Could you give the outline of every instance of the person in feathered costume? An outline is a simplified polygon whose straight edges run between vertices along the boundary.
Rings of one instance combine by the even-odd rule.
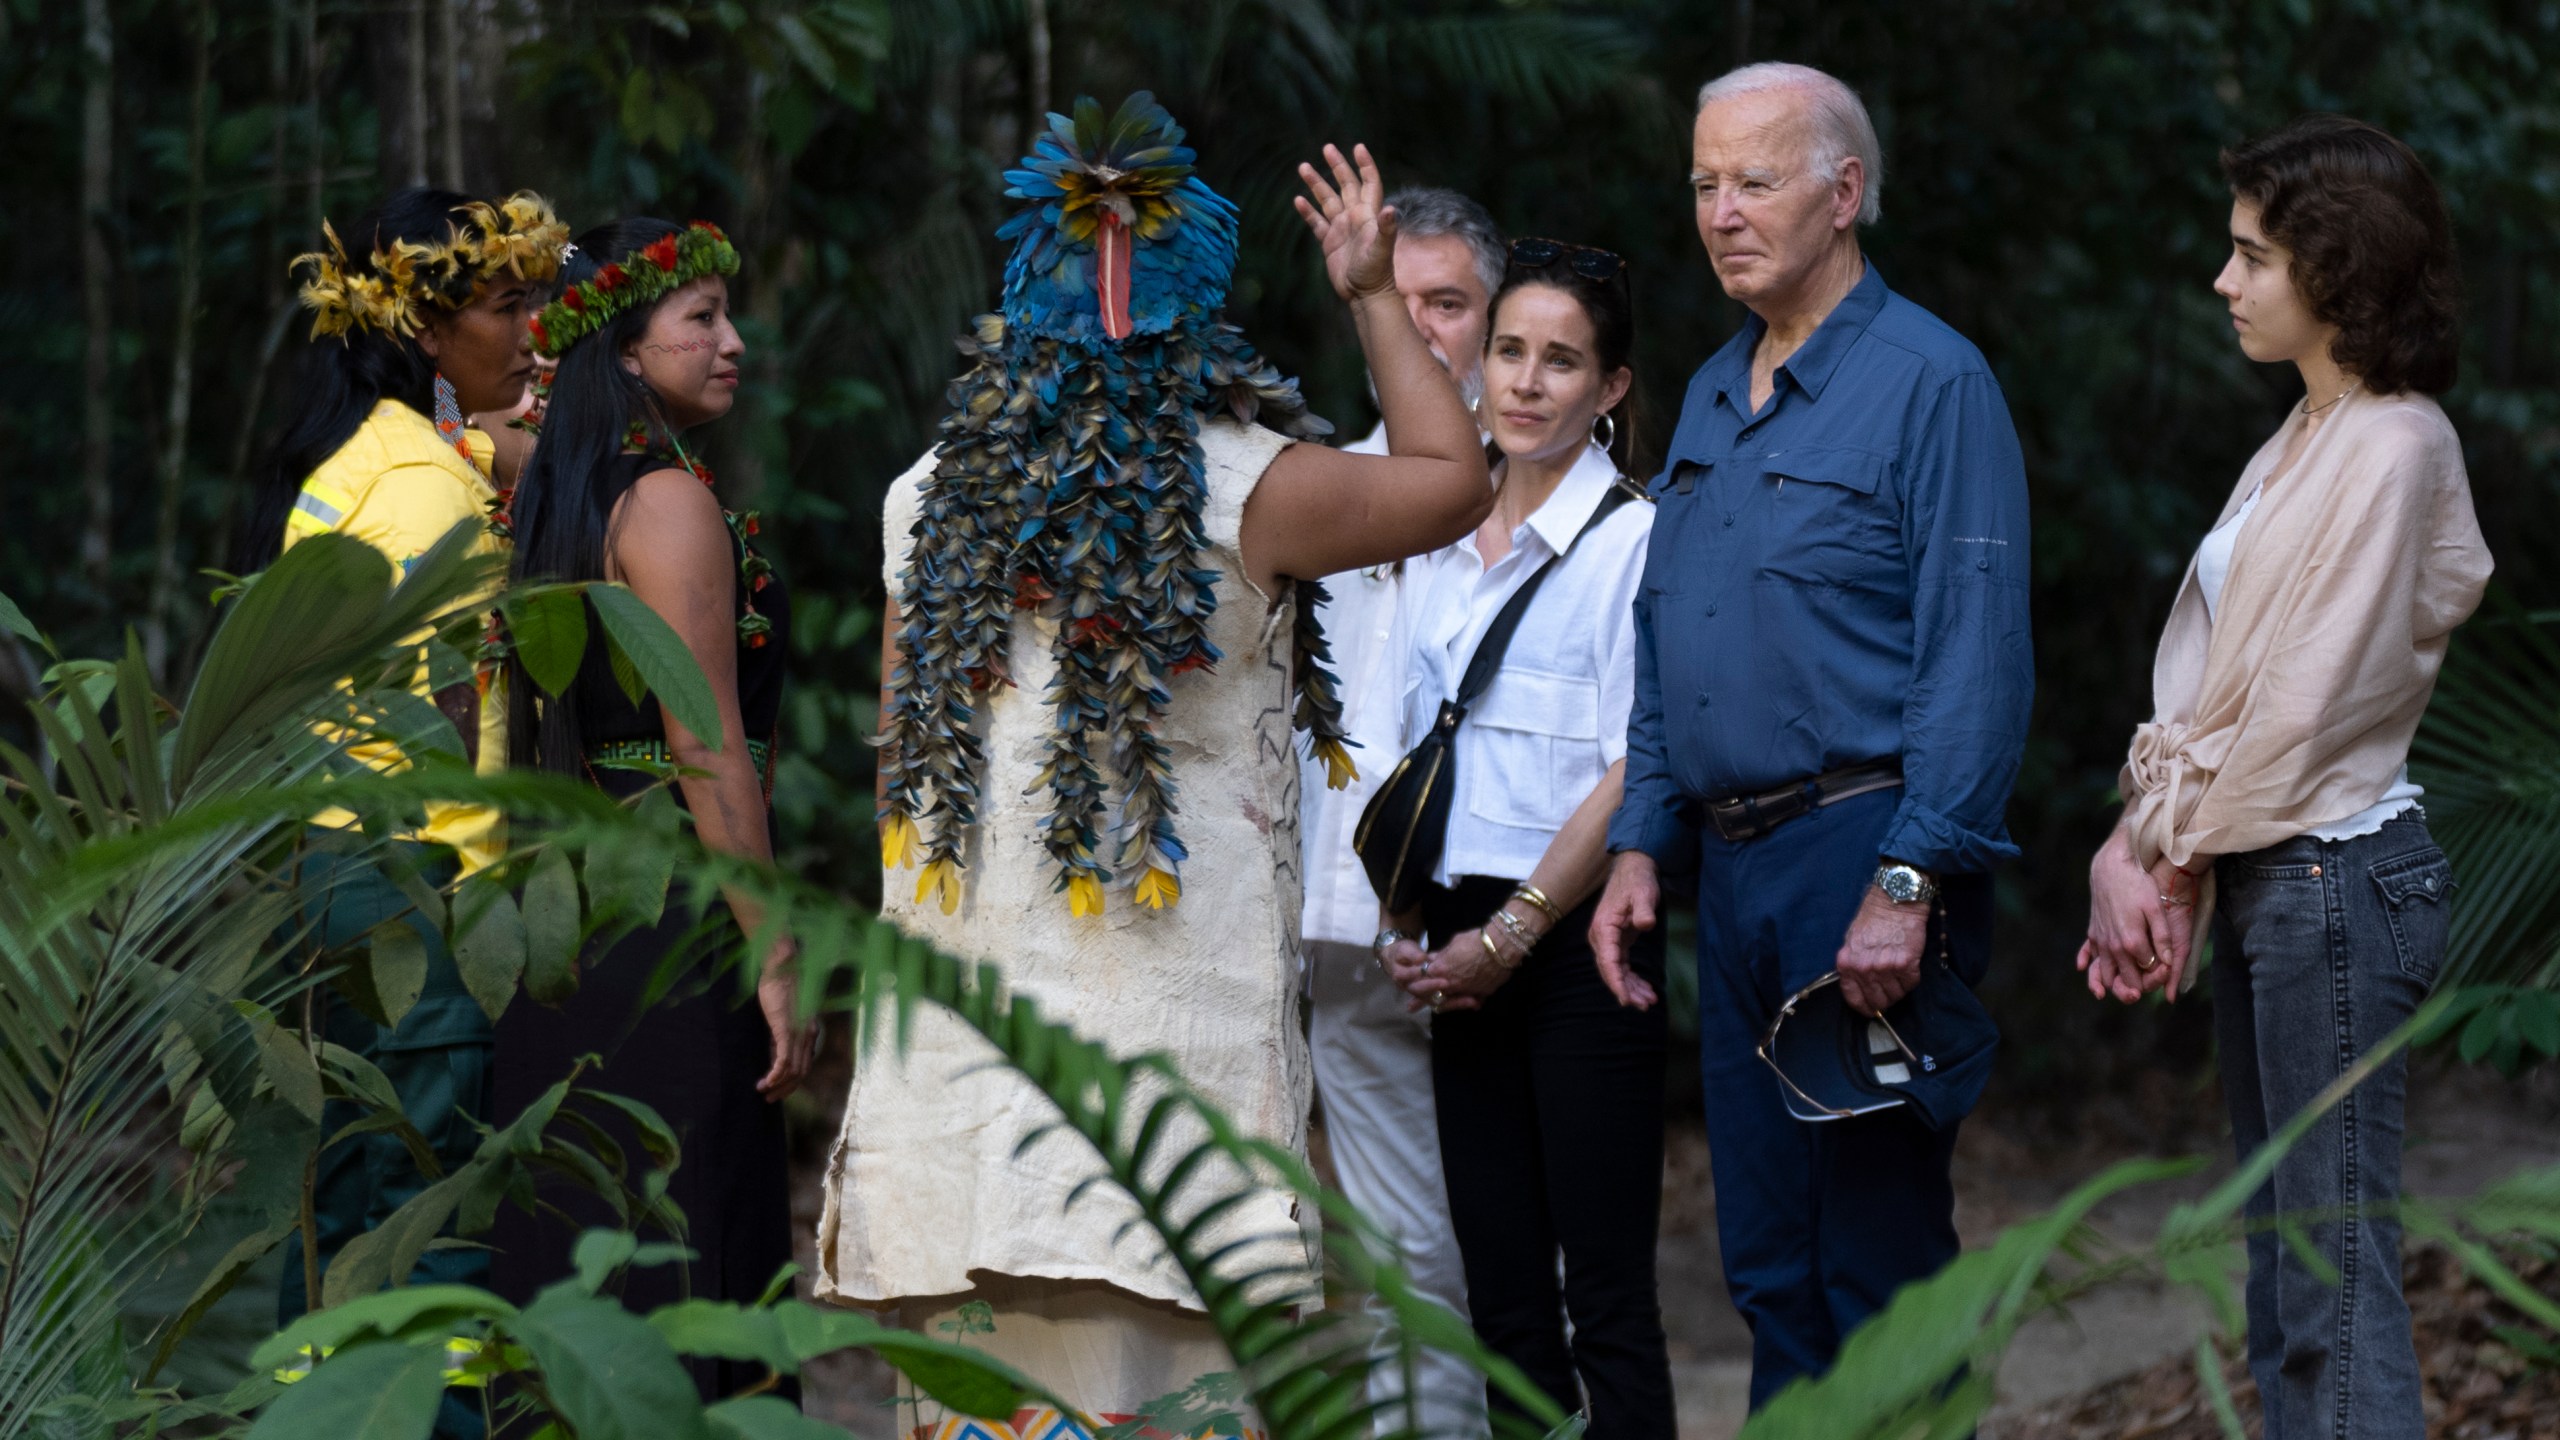
[[[917,885],[886,887],[886,916],[953,955],[999,964],[1013,989],[1121,1053],[1169,1054],[1193,1088],[1256,1134],[1302,1147],[1309,1094],[1295,970],[1298,877],[1296,730],[1338,776],[1352,771],[1306,578],[1393,560],[1450,542],[1481,520],[1491,499],[1477,428],[1393,289],[1394,217],[1366,150],[1303,168],[1299,208],[1358,327],[1393,443],[1390,456],[1356,456],[1297,441],[1329,430],[1222,314],[1237,257],[1238,211],[1199,178],[1182,129],[1144,92],[1109,114],[1089,99],[1051,124],[1007,183],[1024,207],[997,233],[1011,244],[1000,310],[973,322],[938,444],[893,486],[888,502],[880,821],[885,866],[922,865]],[[991,1066],[987,1045],[946,1015],[919,1015],[903,1057],[881,1051],[859,1063],[829,1178],[817,1292],[839,1302],[903,1305],[908,1323],[986,1346],[1051,1384],[1094,1420],[1112,1420],[1227,1363],[1183,1278],[1102,1191],[1065,1203],[1100,1163],[1063,1134],[1020,1144],[1054,1117],[1036,1090]],[[1303,1246],[1291,1197],[1263,1192],[1221,1219],[1214,1236]]]
[[[1197,178],[1179,126],[1143,92],[1108,122],[1090,99],[1058,122],[1007,180],[1028,205],[996,232],[1013,243],[1000,313],[981,317],[960,348],[977,363],[955,383],[911,565],[895,586],[905,667],[890,677],[882,759],[884,851],[893,869],[920,847],[925,865],[917,896],[958,904],[962,840],[977,818],[976,696],[1009,681],[1012,612],[1032,608],[1060,622],[1050,645],[1061,667],[1049,698],[1054,724],[1044,782],[1053,802],[1045,842],[1074,915],[1099,914],[1114,870],[1136,877],[1136,899],[1155,907],[1179,901],[1181,860],[1170,759],[1153,723],[1170,701],[1167,680],[1221,659],[1207,632],[1219,602],[1216,573],[1197,566],[1205,491],[1198,425],[1219,410],[1300,439],[1331,431],[1220,313],[1236,260],[1237,210]],[[1347,771],[1338,706],[1313,616],[1322,592],[1301,581],[1297,618],[1298,723],[1319,756]],[[1101,740],[1124,786],[1121,840],[1106,866],[1097,833],[1107,794],[1091,747]]]

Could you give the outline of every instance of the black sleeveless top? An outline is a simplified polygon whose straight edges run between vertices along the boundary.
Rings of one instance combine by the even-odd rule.
[[[771,790],[771,747],[778,738],[792,613],[785,585],[756,552],[748,538],[755,516],[729,515],[733,544],[740,566],[736,612],[740,622],[735,678],[743,726],[768,798]],[[593,765],[594,760],[618,755],[665,759],[663,750],[648,756],[650,747],[664,747],[665,729],[657,699],[652,694],[634,706],[613,676],[600,621],[590,608],[588,645],[574,686],[582,736],[596,782],[611,792],[639,788],[649,782],[641,772]],[[663,455],[622,455],[608,464],[603,501],[609,513],[641,476],[662,469],[684,467]]]

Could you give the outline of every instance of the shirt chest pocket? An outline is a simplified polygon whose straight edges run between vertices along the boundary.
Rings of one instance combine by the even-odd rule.
[[[1498,825],[1552,832],[1560,827],[1600,778],[1599,689],[1596,680],[1507,664],[1469,712],[1460,759],[1461,782],[1466,791],[1470,816]]]
[[[1892,461],[1879,452],[1845,447],[1799,446],[1773,452],[1763,458],[1753,501],[1767,518],[1765,546],[1758,565],[1758,577],[1766,583],[1864,589],[1895,584],[1905,572],[1898,499],[1885,482]]]

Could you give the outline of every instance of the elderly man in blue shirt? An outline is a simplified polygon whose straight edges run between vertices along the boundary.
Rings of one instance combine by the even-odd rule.
[[[1929,1275],[1958,1252],[1949,1171],[1955,1122],[1932,1129],[1910,1106],[1812,1123],[1794,1118],[1756,1047],[1787,998],[1836,970],[1843,1000],[1858,1013],[1880,1014],[1920,983],[1924,956],[1976,984],[1989,958],[1990,867],[2017,854],[2002,817],[2020,759],[2032,692],[2027,499],[2020,449],[1997,382],[1973,344],[1889,287],[1862,255],[1857,228],[1878,218],[1879,144],[1861,101],[1836,78],[1801,66],[1758,64],[1727,74],[1702,90],[1692,153],[1698,225],[1721,284],[1751,318],[1693,378],[1667,459],[1637,612],[1638,664],[1623,801],[1609,831],[1612,871],[1592,929],[1597,957],[1623,1004],[1652,1004],[1652,991],[1622,963],[1633,932],[1655,924],[1662,871],[1695,869],[1699,887],[1701,1044],[1722,1256],[1730,1292],[1754,1334],[1753,1407],[1797,1377],[1826,1371],[1846,1335],[1906,1282]]]

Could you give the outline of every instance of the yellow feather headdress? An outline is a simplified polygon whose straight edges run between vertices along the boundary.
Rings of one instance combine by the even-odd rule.
[[[415,335],[427,305],[453,311],[470,303],[484,281],[502,273],[521,280],[547,280],[557,276],[569,233],[540,195],[522,191],[495,205],[475,200],[460,208],[447,240],[435,244],[397,240],[376,246],[362,264],[353,261],[333,226],[324,220],[325,249],[296,256],[289,269],[301,280],[300,301],[315,314],[311,337],[342,336],[359,327],[400,338]]]

